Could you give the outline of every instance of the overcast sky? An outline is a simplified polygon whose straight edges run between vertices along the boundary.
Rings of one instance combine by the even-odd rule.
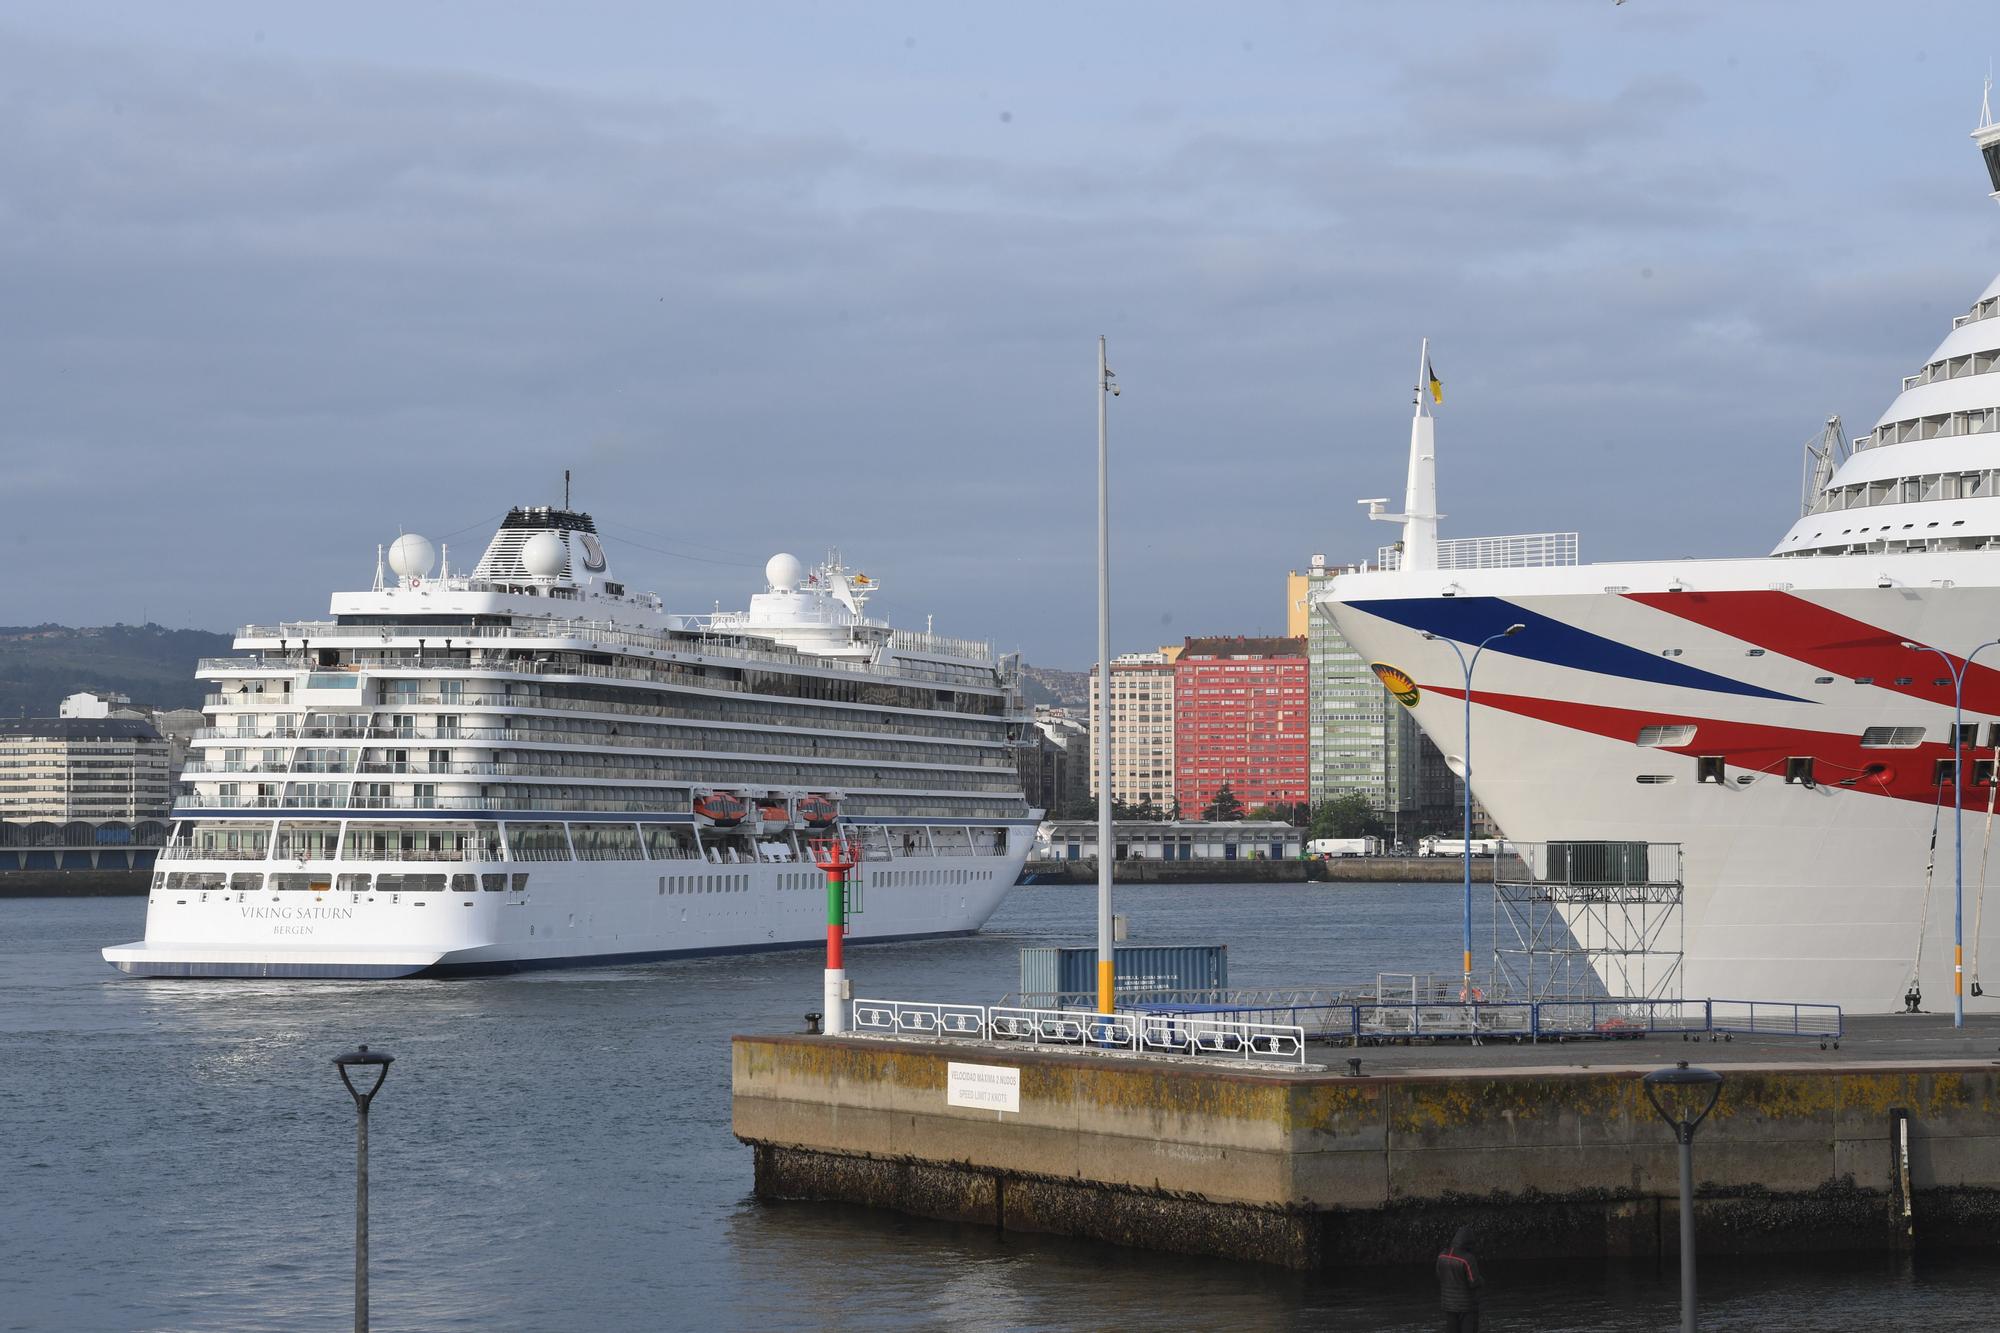
[[[1113,403],[1116,648],[1283,627],[1283,575],[1313,554],[1365,559],[1396,531],[1360,520],[1356,498],[1400,494],[1418,339],[1429,334],[1447,395],[1438,423],[1445,536],[1576,528],[1586,560],[1763,553],[1797,515],[1800,444],[1834,411],[1860,434],[2000,264],[2000,219],[1968,135],[2000,36],[2000,6],[1689,3],[1216,5],[110,4],[13,0],[0,31],[0,493],[15,571],[0,594],[0,623],[141,621],[211,628],[324,613],[329,591],[367,585],[377,543],[421,531],[468,565],[508,505],[559,500],[563,467],[606,534],[615,573],[689,611],[743,603],[770,552],[842,550],[884,585],[876,609],[1075,668],[1094,654],[1094,338],[1106,333],[1125,393]]]

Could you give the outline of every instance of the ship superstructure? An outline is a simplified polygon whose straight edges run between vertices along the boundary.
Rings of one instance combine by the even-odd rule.
[[[1415,429],[1398,569],[1346,573],[1330,581],[1319,605],[1370,659],[1410,678],[1403,699],[1457,768],[1463,765],[1465,678],[1447,640],[1470,646],[1519,625],[1486,649],[1473,682],[1474,791],[1508,836],[1521,841],[1605,840],[1683,844],[1686,995],[1833,1001],[1861,1011],[1899,1010],[1914,991],[1927,1006],[1951,1005],[1954,973],[1953,800],[1964,807],[1966,981],[1979,1008],[1978,960],[2000,944],[2000,910],[1984,910],[2000,873],[1995,778],[2000,760],[2000,537],[2000,279],[1956,319],[1865,436],[1845,441],[1836,421],[1808,450],[1804,512],[1768,557],[1485,569],[1438,558],[1432,424]],[[2000,128],[1985,111],[1975,137],[2000,195]],[[1954,733],[1952,674],[1964,669],[1964,731]]]
[[[613,577],[592,517],[563,506],[511,510],[471,574],[454,576],[425,538],[405,534],[379,555],[371,589],[334,595],[327,619],[242,628],[235,657],[200,662],[210,726],[198,735],[150,891],[145,940],[103,951],[124,972],[152,976],[378,977],[493,971],[823,944],[827,894],[807,840],[833,827],[863,843],[862,900],[848,932],[855,943],[967,933],[980,927],[1019,874],[1039,813],[1027,809],[1011,753],[1024,724],[1012,662],[976,641],[898,630],[863,613],[875,582],[832,558],[810,570],[790,554],[772,557],[746,612],[679,615]]]

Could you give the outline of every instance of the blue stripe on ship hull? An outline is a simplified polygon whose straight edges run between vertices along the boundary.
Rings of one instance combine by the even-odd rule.
[[[704,948],[648,951],[436,965],[412,969],[404,966],[367,964],[118,962],[113,965],[132,976],[172,979],[267,978],[302,979],[386,979],[489,976],[531,971],[615,966],[702,957],[798,950],[825,945],[824,937],[788,942],[772,942]],[[968,937],[977,932],[970,929],[847,939],[846,947]]]
[[[1493,643],[1488,650],[1552,665],[1651,683],[1790,702],[1808,701],[1710,672],[1584,630],[1495,597],[1357,599],[1348,606],[1413,629],[1471,645],[1521,623],[1523,631]]]

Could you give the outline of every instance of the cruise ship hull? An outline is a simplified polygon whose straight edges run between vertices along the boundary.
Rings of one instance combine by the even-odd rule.
[[[1466,750],[1464,673],[1448,639],[1469,646],[1521,624],[1479,656],[1473,677],[1471,786],[1506,836],[1517,841],[1617,840],[1679,843],[1683,850],[1684,995],[1836,1003],[1861,1013],[1900,1010],[1914,975],[1927,1010],[1952,1007],[1954,958],[1954,793],[1948,770],[1954,699],[1946,663],[1906,641],[1965,651],[2000,632],[2000,552],[1871,555],[1340,575],[1324,599],[1340,630],[1368,659],[1398,668],[1416,681],[1415,719],[1459,768]],[[1964,717],[1977,744],[1965,753],[1963,927],[1970,989],[1978,960],[2000,945],[2000,911],[1984,911],[2000,868],[1991,786],[1974,764],[1996,758],[1992,719],[2000,716],[2000,648],[1966,670]],[[1992,1010],[1993,1001],[1967,995],[1970,1010]]]
[[[385,894],[154,890],[150,897],[146,940],[102,950],[106,961],[133,976],[192,978],[252,977],[367,979],[490,974],[825,946],[827,903],[824,879],[815,867],[794,862],[720,865],[691,861],[498,863],[462,867],[475,872],[528,871],[524,890]],[[850,919],[846,941],[855,945],[972,934],[987,920],[1018,876],[1032,830],[1011,830],[1008,851],[976,856],[898,858],[868,865],[862,876],[861,910]]]

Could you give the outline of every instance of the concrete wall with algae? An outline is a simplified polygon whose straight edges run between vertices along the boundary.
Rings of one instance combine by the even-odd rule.
[[[1493,1253],[1650,1255],[1675,1245],[1677,1180],[1673,1142],[1645,1099],[1638,1079],[1646,1068],[1512,1068],[1356,1078],[1318,1071],[1281,1072],[955,1043],[932,1045],[855,1038],[738,1036],[733,1043],[734,1132],[755,1149],[758,1196],[856,1201],[932,1217],[1304,1267],[1423,1258],[1460,1222],[1479,1224]],[[1734,1066],[1695,1155],[1704,1247],[1723,1252],[1898,1245],[1901,1209],[1893,1175],[1892,1113],[1908,1112],[1916,1241],[1920,1244],[1993,1244],[2000,1208],[2000,1067],[1963,1062],[1919,1066],[1874,1064]],[[1018,1069],[1019,1112],[947,1106],[946,1065],[953,1061]]]

